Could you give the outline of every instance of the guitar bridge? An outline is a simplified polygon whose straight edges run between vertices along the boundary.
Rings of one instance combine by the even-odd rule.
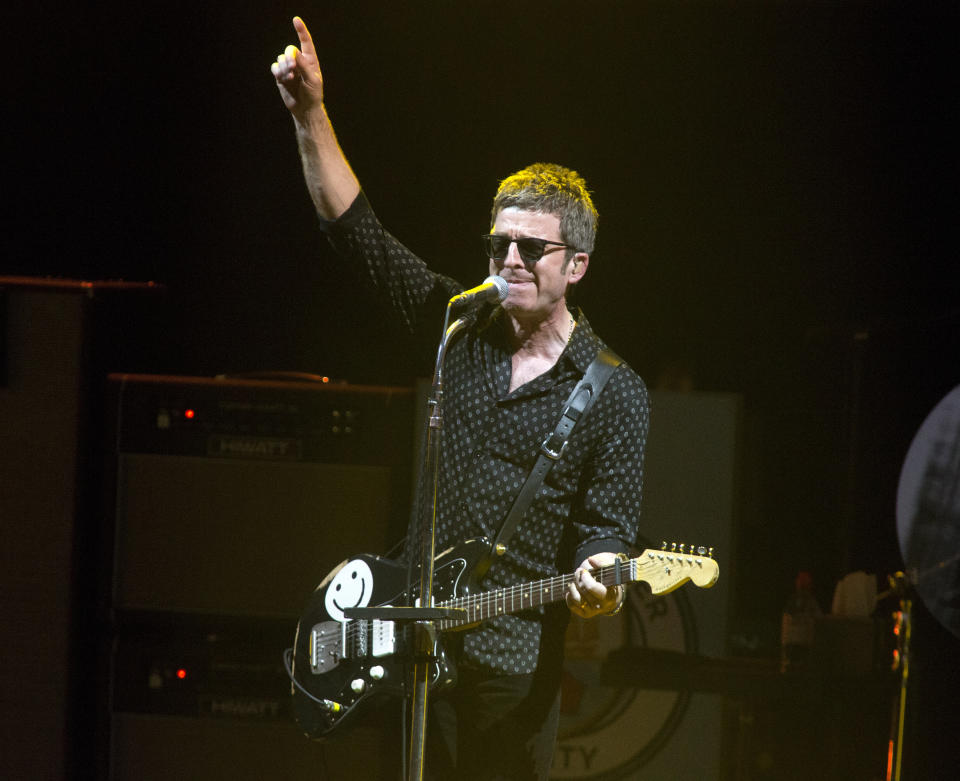
[[[341,634],[341,625],[337,622],[330,621],[317,624],[312,628],[310,634],[309,651],[311,670],[313,674],[324,674],[337,666],[343,657]]]

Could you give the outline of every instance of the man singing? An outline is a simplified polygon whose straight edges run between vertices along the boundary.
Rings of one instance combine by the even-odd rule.
[[[459,678],[456,688],[431,697],[425,768],[428,777],[439,779],[548,779],[557,734],[564,635],[570,612],[584,618],[615,614],[624,600],[623,586],[598,583],[587,570],[612,563],[636,541],[642,489],[643,457],[649,418],[648,392],[638,375],[622,361],[573,433],[516,528],[505,553],[497,558],[483,578],[484,589],[497,589],[575,571],[565,602],[497,617],[454,636]],[[504,301],[483,306],[472,326],[452,342],[444,368],[444,417],[438,490],[437,552],[471,537],[495,537],[574,388],[604,346],[581,311],[567,306],[568,289],[586,275],[595,241],[597,213],[580,175],[558,165],[537,163],[504,179],[494,198],[489,233],[481,237],[490,273],[510,283]],[[280,95],[292,116],[307,187],[329,242],[390,305],[392,314],[412,334],[424,328],[438,332],[445,303],[463,287],[434,272],[381,226],[340,148],[324,104],[323,81],[311,35],[301,18],[293,19],[300,46],[288,46],[271,67]]]

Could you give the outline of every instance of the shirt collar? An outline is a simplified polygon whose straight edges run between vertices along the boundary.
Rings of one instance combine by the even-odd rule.
[[[571,307],[571,311],[577,323],[570,340],[562,355],[560,360],[566,360],[573,364],[580,373],[584,373],[597,354],[600,347],[599,340],[582,310],[578,307]]]
[[[602,346],[583,311],[578,307],[568,307],[576,322],[576,326],[570,339],[559,359],[557,369],[572,369],[580,374],[584,374]],[[487,312],[482,312],[479,321],[478,331],[491,337],[506,349],[506,342],[500,321],[505,316],[501,306],[495,305]]]

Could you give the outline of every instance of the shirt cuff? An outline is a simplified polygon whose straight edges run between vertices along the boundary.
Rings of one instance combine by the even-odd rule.
[[[344,213],[334,220],[329,220],[317,214],[317,217],[321,231],[328,234],[342,232],[357,224],[364,216],[372,211],[364,193],[361,191]]]
[[[629,555],[629,548],[623,541],[618,538],[604,538],[589,541],[580,546],[577,550],[574,566],[579,566],[581,562],[590,556],[603,552],[610,552],[616,554],[623,553]]]

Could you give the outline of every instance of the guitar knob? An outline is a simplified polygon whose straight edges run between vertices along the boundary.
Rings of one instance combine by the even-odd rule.
[[[365,681],[360,678],[356,678],[351,682],[350,687],[353,692],[357,694],[361,694],[364,690],[366,686]]]
[[[385,675],[385,671],[383,667],[379,665],[374,665],[376,666],[371,667],[369,673],[371,679],[377,681],[381,680]]]

